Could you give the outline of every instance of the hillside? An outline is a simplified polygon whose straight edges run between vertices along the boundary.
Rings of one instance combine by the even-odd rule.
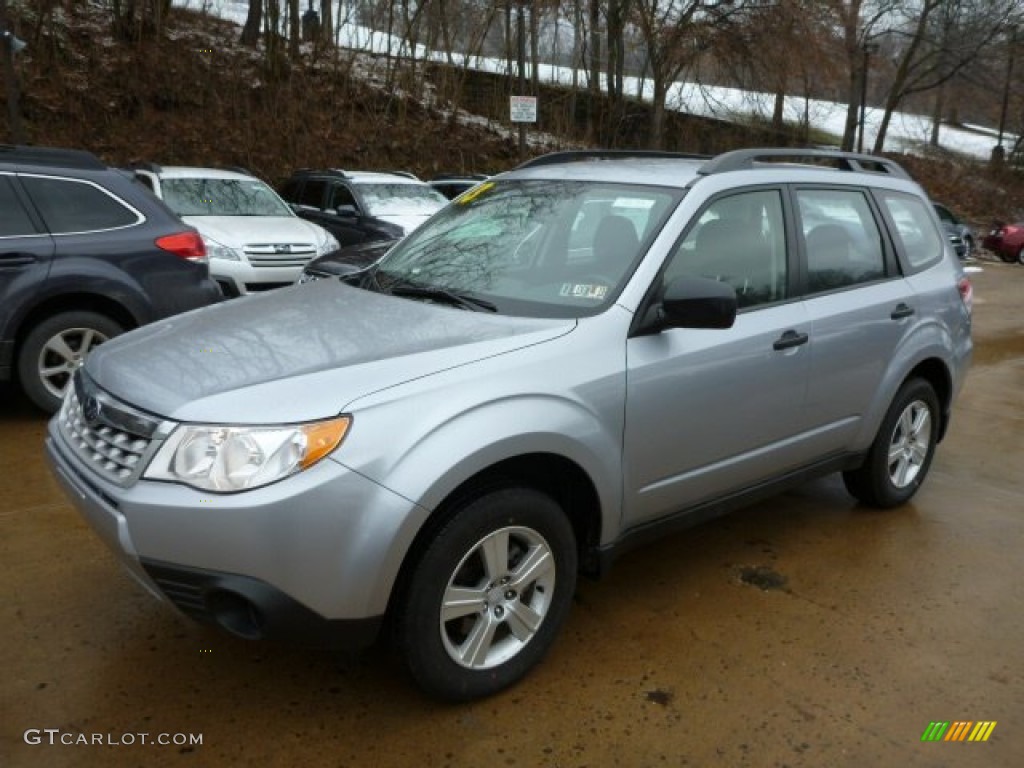
[[[386,70],[384,60],[345,51],[317,52],[307,47],[299,64],[239,45],[236,25],[188,11],[173,9],[160,38],[125,43],[114,40],[104,9],[77,4],[42,22],[23,17],[17,27],[30,46],[19,56],[25,138],[32,144],[86,147],[114,165],[145,159],[167,164],[240,165],[275,183],[295,168],[323,166],[366,169],[405,169],[427,177],[440,172],[498,172],[519,162],[517,137],[506,122],[507,94],[505,78],[435,65],[415,72]],[[647,106],[635,101],[619,112],[600,99],[592,104],[585,93],[575,95],[573,119],[566,119],[570,93],[550,87],[541,93],[540,131],[531,131],[530,155],[572,146],[644,147],[649,116]],[[1024,218],[1024,180],[1010,173],[995,178],[980,164],[951,156],[901,159],[936,199],[945,201],[979,225],[987,226],[993,219]],[[741,146],[796,145],[804,140],[796,132],[779,134],[755,125],[744,126],[671,113],[666,149],[710,154]],[[588,136],[585,119],[589,110],[596,114],[595,129]]]

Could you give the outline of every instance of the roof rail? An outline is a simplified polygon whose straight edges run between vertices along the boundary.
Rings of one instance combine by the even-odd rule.
[[[349,178],[348,174],[343,170],[330,168],[325,169],[307,168],[297,168],[290,174],[294,177],[299,176],[317,175],[338,177],[339,178]]]
[[[907,179],[912,177],[896,162],[884,157],[836,150],[789,148],[752,148],[730,151],[717,156],[705,163],[697,172],[703,176],[732,171],[756,168],[759,161],[772,160],[793,160],[810,159],[822,161],[832,161],[829,163],[806,163],[810,165],[826,165],[843,171],[881,173]]]
[[[20,145],[0,144],[0,161],[9,162],[20,162],[28,164],[51,166],[61,166],[95,170],[105,170],[108,166],[92,153],[82,150]]]
[[[130,168],[134,170],[141,170],[156,174],[160,174],[162,171],[162,167],[156,163],[145,161],[134,161],[130,163]]]
[[[571,162],[624,159],[691,159],[708,160],[712,156],[703,154],[681,153],[652,150],[570,150],[546,154],[527,161],[517,166],[516,170]]]

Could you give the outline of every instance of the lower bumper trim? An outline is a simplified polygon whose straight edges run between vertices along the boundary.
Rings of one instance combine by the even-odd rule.
[[[265,582],[251,577],[165,563],[142,558],[141,565],[163,594],[181,611],[196,621],[217,625],[235,635],[246,639],[278,641],[307,647],[344,650],[354,650],[371,645],[377,637],[384,617],[378,616],[359,619],[328,619]]]

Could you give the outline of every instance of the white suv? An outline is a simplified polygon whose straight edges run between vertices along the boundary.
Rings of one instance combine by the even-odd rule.
[[[147,186],[187,223],[199,231],[207,245],[211,275],[217,282],[226,296],[232,297],[284,286],[296,282],[308,261],[338,249],[338,243],[334,236],[318,225],[301,219],[269,186],[251,175],[234,171],[188,167],[163,167],[147,164],[133,168],[136,179]]]

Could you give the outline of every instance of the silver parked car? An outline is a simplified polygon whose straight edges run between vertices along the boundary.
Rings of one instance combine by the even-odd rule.
[[[109,341],[91,355],[49,430],[47,455],[74,503],[142,584],[189,615],[247,638],[281,637],[351,645],[370,643],[387,615],[413,678],[433,695],[457,701],[491,694],[519,680],[548,651],[569,609],[578,573],[600,574],[625,548],[812,477],[841,471],[850,492],[864,504],[887,508],[910,500],[925,479],[971,356],[971,290],[922,190],[891,160],[829,151],[743,150],[708,159],[641,153],[569,153],[547,156],[481,183],[396,246],[373,268],[183,315]]]

